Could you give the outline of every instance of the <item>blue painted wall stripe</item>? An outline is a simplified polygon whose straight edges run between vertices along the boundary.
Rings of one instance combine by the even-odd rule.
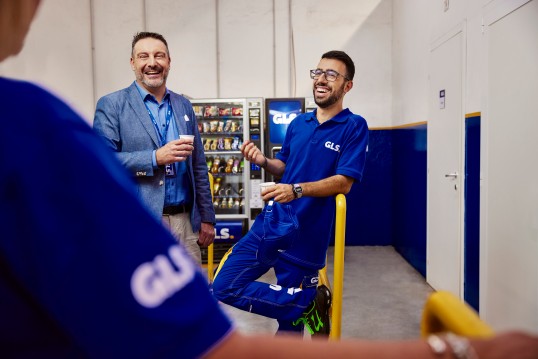
[[[465,139],[465,200],[464,233],[464,300],[478,312],[479,310],[479,255],[480,251],[479,242],[480,192],[480,140],[481,122],[480,113],[472,117],[466,116],[465,127],[466,138]]]
[[[426,170],[427,126],[425,122],[394,129],[380,129],[370,130],[369,144],[364,175],[362,183],[353,186],[347,198],[346,245],[392,245],[418,271],[425,277],[426,249]]]

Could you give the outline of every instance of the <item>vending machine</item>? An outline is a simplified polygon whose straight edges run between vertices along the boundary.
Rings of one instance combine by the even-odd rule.
[[[261,178],[262,172],[258,166],[251,166],[244,159],[240,150],[241,146],[246,139],[253,141],[263,149],[263,98],[238,98],[236,99],[195,99],[191,100],[197,118],[198,126],[204,148],[208,171],[214,177],[213,192],[213,204],[216,215],[214,250],[214,258],[218,261],[230,247],[240,239],[250,229],[251,219],[251,209],[257,205],[256,196],[260,198],[259,191],[254,195],[253,188]],[[207,252],[202,249],[202,260],[206,262]]]
[[[265,109],[267,122],[265,128],[264,134],[265,154],[273,159],[280,150],[285,137],[288,126],[298,115],[305,112],[305,98],[265,98]],[[275,178],[272,174],[266,173],[265,176],[265,181],[271,181],[278,182],[280,178]]]

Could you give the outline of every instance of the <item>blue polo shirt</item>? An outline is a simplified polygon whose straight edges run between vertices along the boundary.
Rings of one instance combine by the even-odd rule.
[[[297,116],[289,125],[281,151],[275,156],[286,164],[286,168],[280,183],[297,183],[317,181],[337,174],[353,177],[357,183],[361,181],[364,168],[366,151],[368,140],[368,127],[364,118],[354,114],[348,109],[344,109],[336,116],[322,124],[317,121],[317,110]],[[303,197],[290,203],[296,211],[300,226],[300,238],[294,242],[291,248],[282,254],[285,259],[306,267],[318,269],[325,265],[326,253],[330,240],[334,233],[335,197]]]
[[[189,205],[193,203],[193,198],[186,161],[173,163],[176,175],[172,177],[165,177],[165,195],[164,206],[181,205],[185,204]],[[145,104],[152,114],[160,129],[155,128],[156,132],[160,131],[162,133],[157,133],[158,138],[163,135],[163,130],[166,126],[166,115],[170,101],[170,92],[166,88],[166,92],[161,103],[158,103],[155,97],[143,88],[135,81],[135,84]],[[173,112],[168,131],[164,134],[166,143],[179,138],[179,132]],[[152,154],[152,162],[155,169],[158,167],[156,160],[156,149]]]
[[[197,266],[161,223],[140,203],[130,174],[84,121],[61,101],[45,91],[28,83],[0,78],[0,98],[10,104],[0,114],[0,229],[0,350],[2,358],[198,358],[215,346],[231,331],[231,324],[208,290],[207,282]]]

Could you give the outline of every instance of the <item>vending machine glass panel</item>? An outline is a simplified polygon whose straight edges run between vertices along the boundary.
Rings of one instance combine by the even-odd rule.
[[[267,123],[265,141],[265,154],[274,158],[280,150],[285,137],[288,126],[298,115],[305,112],[305,98],[267,98],[265,101],[265,106]],[[265,181],[278,181],[278,178],[276,178],[270,174],[266,173]]]

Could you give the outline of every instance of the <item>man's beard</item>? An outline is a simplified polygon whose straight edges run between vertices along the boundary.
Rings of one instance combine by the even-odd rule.
[[[346,84],[342,84],[342,86],[331,94],[331,95],[323,100],[318,100],[316,97],[315,87],[313,90],[314,100],[317,106],[324,109],[329,107],[335,104],[336,103],[343,97],[344,93],[344,85]]]
[[[163,78],[151,80],[146,80],[143,76],[142,78],[142,83],[148,87],[151,88],[158,88],[163,85],[164,81],[165,83],[166,78],[163,77]]]
[[[149,80],[145,78],[144,74],[141,72],[138,73],[137,79],[143,84],[149,88],[158,88],[162,86],[166,81],[168,76],[168,73],[163,69],[161,69],[162,73],[162,77],[157,79],[153,79]]]

